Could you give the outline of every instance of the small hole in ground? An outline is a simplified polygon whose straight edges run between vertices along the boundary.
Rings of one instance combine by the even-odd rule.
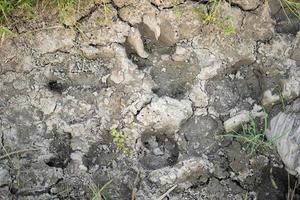
[[[53,80],[51,81],[49,81],[47,85],[48,89],[51,91],[56,92],[61,94],[65,89],[65,86],[63,84]]]

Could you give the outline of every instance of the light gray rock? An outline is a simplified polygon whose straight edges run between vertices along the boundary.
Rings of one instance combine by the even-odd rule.
[[[280,96],[276,94],[273,94],[271,90],[266,90],[263,94],[262,105],[266,106],[268,105],[272,105],[280,101]]]
[[[91,46],[84,46],[80,49],[83,55],[84,56],[88,59],[92,59],[91,60],[99,58],[112,58],[114,57],[114,53],[111,47],[101,47],[99,48]]]
[[[204,80],[210,74],[215,76],[218,72],[230,67],[235,66],[247,65],[253,63],[256,59],[254,55],[255,42],[248,39],[249,37],[248,35],[244,35],[243,25],[243,21],[244,15],[240,9],[230,6],[228,3],[224,2],[220,4],[220,19],[229,18],[228,22],[234,27],[235,33],[230,36],[225,36],[222,28],[215,26],[201,26],[202,32],[194,36],[192,40],[192,44],[193,48],[200,51],[200,53],[207,51],[206,55],[203,60],[199,58],[200,62],[211,61],[215,61],[214,65],[210,65],[211,69],[207,68],[203,68],[202,76]],[[240,35],[236,38],[235,34]],[[250,31],[247,29],[248,33]]]
[[[17,78],[13,83],[13,87],[18,90],[21,90],[27,88],[29,84],[28,81],[29,80],[25,78],[27,77],[22,76],[18,76]]]
[[[225,121],[224,124],[225,131],[228,133],[229,132],[236,131],[244,124],[249,122],[257,117],[261,117],[259,118],[265,117],[265,114],[261,106],[259,106],[255,105],[252,111],[246,111],[244,110],[239,112],[239,113]]]
[[[262,55],[264,59],[263,61],[268,59],[265,58],[270,58],[267,60],[272,60],[271,58],[281,61],[283,61],[290,57],[291,56],[290,54],[293,49],[293,43],[297,43],[297,39],[293,40],[291,40],[288,36],[282,35],[276,35],[270,42],[265,44],[263,43],[258,46],[258,53]]]
[[[153,81],[148,78],[142,71],[138,70],[137,66],[128,58],[125,50],[122,46],[117,44],[113,44],[112,47],[115,53],[114,67],[113,68],[110,75],[110,80],[117,84],[125,84],[130,85],[133,87],[142,88],[147,91],[151,90],[153,86]]]
[[[44,114],[51,114],[54,110],[56,106],[56,99],[54,98],[41,98],[40,101],[40,107]]]
[[[203,108],[208,106],[209,97],[208,96],[205,92],[205,89],[204,84],[199,84],[201,83],[197,84],[193,87],[189,96],[192,101],[196,107]]]
[[[232,118],[225,122],[227,131],[237,128],[263,112],[252,113],[251,107],[261,100],[262,91],[273,91],[273,80],[283,79],[282,90],[285,97],[294,98],[298,95],[297,47],[298,43],[294,36],[276,34],[268,10],[268,6],[263,4],[256,9],[258,0],[244,0],[221,1],[215,23],[206,24],[203,19],[212,5],[203,1],[171,0],[103,0],[95,2],[81,1],[75,16],[71,16],[64,23],[70,25],[76,24],[76,29],[47,27],[56,21],[50,20],[44,25],[31,23],[19,29],[19,22],[15,26],[19,31],[33,30],[30,34],[21,34],[6,42],[0,48],[0,135],[2,145],[10,152],[35,148],[40,150],[11,155],[13,162],[3,158],[0,168],[0,199],[11,199],[14,187],[20,199],[89,199],[90,186],[102,186],[113,180],[104,190],[111,199],[132,199],[131,194],[140,200],[157,199],[174,185],[178,186],[169,194],[169,199],[244,199],[244,194],[258,184],[263,174],[255,172],[263,168],[257,166],[258,156],[249,158],[245,156],[242,145],[229,139],[220,140],[217,133],[223,131],[220,120],[226,119],[228,115]],[[278,102],[278,97],[266,92],[263,97],[264,106]],[[236,34],[224,35],[223,24],[230,23]],[[129,156],[118,149],[118,141],[130,149]],[[116,128],[123,138],[119,139],[111,135],[111,128]],[[274,161],[266,158],[274,156],[265,151],[264,166]],[[63,89],[59,93],[51,85],[53,80]],[[35,27],[46,27],[40,31],[31,29]],[[130,50],[130,44],[136,52]]]
[[[195,178],[208,173],[212,173],[214,171],[214,167],[212,163],[206,158],[190,158],[192,159],[185,160],[179,163],[173,167],[167,167],[153,171],[150,173],[149,178],[150,181],[162,185],[170,185],[178,183],[181,183],[188,180],[190,178]]]
[[[160,25],[159,27],[160,22],[159,21],[156,17],[154,13],[150,14],[147,14],[143,16],[143,23],[154,33],[155,37],[155,38],[157,41],[160,36]]]
[[[166,133],[173,134],[177,131],[182,123],[192,115],[192,111],[191,102],[187,100],[181,100],[181,101],[167,97],[160,98],[154,98],[151,103],[141,110],[136,119],[144,126],[148,129],[153,129],[157,131],[165,131]]]
[[[145,58],[147,58],[149,56],[147,52],[145,51],[142,39],[141,40],[141,35],[138,29],[136,28],[131,28],[129,35],[127,39],[129,43],[140,57]]]

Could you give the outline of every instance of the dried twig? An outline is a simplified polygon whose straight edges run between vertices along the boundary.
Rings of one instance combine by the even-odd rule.
[[[160,196],[157,200],[163,200],[167,195],[168,197],[169,193],[173,191],[177,186],[178,185],[174,185],[174,186],[170,188],[167,192]]]
[[[5,159],[8,157],[8,158],[13,155],[23,153],[30,151],[35,151],[40,149],[23,149],[25,150],[12,151],[14,152],[7,153],[4,155],[0,156],[0,160]]]
[[[139,182],[140,172],[138,171],[135,179],[133,185],[133,187],[131,195],[131,200],[136,200],[136,198],[137,186]]]

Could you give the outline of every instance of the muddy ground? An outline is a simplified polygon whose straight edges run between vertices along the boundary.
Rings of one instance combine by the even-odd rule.
[[[1,124],[0,199],[36,200],[93,199],[95,191],[101,192],[102,199],[126,200],[131,199],[143,200],[158,199],[165,194],[165,199],[176,200],[215,200],[243,200],[247,199],[270,200],[286,200],[290,189],[294,189],[296,178],[288,175],[275,148],[259,148],[249,154],[248,144],[235,138],[222,136],[229,127],[237,127],[244,121],[230,124],[230,119],[242,113],[262,113],[264,108],[270,119],[300,95],[300,84],[299,23],[292,14],[290,24],[277,0],[273,0],[268,3],[257,0],[245,1],[221,1],[220,12],[216,23],[206,25],[200,15],[210,9],[206,1],[184,1],[114,0],[108,1],[109,13],[103,12],[102,4],[91,4],[76,17],[77,26],[60,26],[50,16],[47,22],[15,22],[15,29],[20,35],[5,41],[0,48],[0,120]],[[220,25],[223,19],[228,19],[235,29],[234,33],[228,35]],[[300,189],[295,187],[294,199],[300,199]]]

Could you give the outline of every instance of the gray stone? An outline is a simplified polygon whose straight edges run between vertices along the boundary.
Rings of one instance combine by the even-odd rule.
[[[261,106],[259,106],[255,105],[252,111],[241,111],[224,122],[224,128],[226,132],[238,131],[238,129],[242,127],[242,125],[251,121],[258,117],[262,118],[265,117],[265,114]]]
[[[80,48],[83,55],[84,56],[88,59],[92,59],[103,58],[112,58],[114,57],[114,53],[110,47],[103,47],[99,48],[91,46],[84,46]]]
[[[263,94],[262,105],[266,106],[268,105],[272,105],[280,101],[280,96],[276,94],[272,94],[272,91],[270,90],[266,90]]]
[[[143,16],[143,23],[154,33],[156,41],[160,37],[160,33],[161,33],[159,24],[160,24],[159,20],[156,17],[154,13],[152,14],[148,14]]]
[[[168,167],[156,170],[151,172],[149,176],[149,180],[152,182],[162,185],[170,185],[187,181],[191,176],[191,178],[195,178],[203,175],[207,173],[211,173],[214,171],[214,167],[212,163],[210,162],[205,158],[193,158],[186,160],[178,163],[178,164],[173,167]]]
[[[203,108],[207,106],[208,106],[209,97],[208,96],[206,92],[205,94],[205,87],[200,84],[198,85],[196,85],[193,87],[189,96],[192,102],[194,103],[195,107]]]
[[[159,131],[164,131],[170,134],[174,134],[178,130],[182,123],[192,115],[191,101],[183,100],[179,101],[168,97],[163,97],[161,98],[154,98],[151,103],[141,110],[136,119],[144,126],[148,129],[153,129]]]
[[[41,98],[40,101],[41,110],[47,115],[47,114],[51,114],[54,110],[56,106],[56,99],[54,98]]]
[[[0,73],[5,73],[11,71],[18,72],[29,71],[33,67],[32,58],[23,48],[11,40],[6,40],[5,42],[1,44],[0,49],[0,55],[1,53],[0,62]]]
[[[99,9],[92,13],[86,22],[81,24],[79,28],[82,34],[79,39],[85,46],[90,44],[104,46],[115,42],[118,43],[124,43],[129,33],[130,28],[127,23],[125,23],[120,20],[112,20],[117,17],[117,11],[112,6],[108,4],[108,8],[109,12],[104,13],[101,9]]]
[[[145,51],[142,39],[141,40],[141,35],[138,29],[134,28],[131,28],[130,32],[128,36],[127,40],[129,43],[140,57],[145,58],[147,58],[149,56],[147,52]]]

